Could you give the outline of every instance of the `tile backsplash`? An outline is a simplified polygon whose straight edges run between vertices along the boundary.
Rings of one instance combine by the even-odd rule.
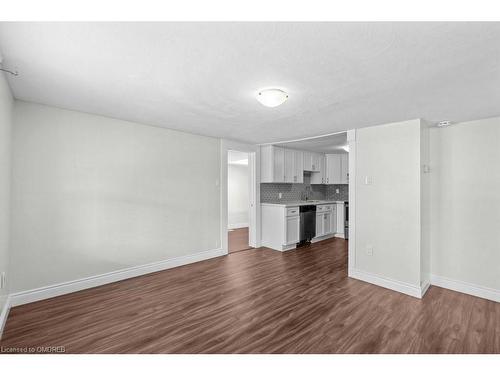
[[[306,195],[308,199],[325,200],[331,200],[348,201],[348,185],[310,185],[310,176],[304,174],[304,183],[261,183],[260,188],[260,196],[261,202],[296,201],[305,199]],[[282,195],[281,201],[279,198],[280,191]],[[335,193],[338,188],[339,193]]]

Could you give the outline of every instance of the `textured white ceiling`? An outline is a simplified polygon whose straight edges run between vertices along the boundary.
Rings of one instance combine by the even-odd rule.
[[[200,134],[259,143],[293,139],[420,117],[433,121],[442,120],[463,121],[500,115],[500,23],[1,23],[0,28],[0,49],[4,57],[4,66],[19,69],[20,77],[8,77],[15,98]],[[290,93],[289,101],[276,108],[265,108],[254,99],[255,92],[262,87],[279,87]]]

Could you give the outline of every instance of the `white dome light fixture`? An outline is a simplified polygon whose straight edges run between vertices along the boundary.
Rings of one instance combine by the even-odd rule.
[[[284,103],[288,98],[288,94],[284,91],[280,89],[274,88],[265,89],[261,90],[257,93],[256,99],[263,105],[267,107],[276,107]]]

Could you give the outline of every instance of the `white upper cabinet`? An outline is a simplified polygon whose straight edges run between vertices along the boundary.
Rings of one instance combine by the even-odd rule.
[[[325,167],[326,169],[325,162],[325,155],[321,154],[317,154],[319,155],[318,166],[318,172],[311,173],[311,178],[310,183],[313,184],[325,184],[326,182],[326,172]]]
[[[312,153],[312,171],[315,172],[320,170],[320,154],[316,153]]]
[[[303,183],[303,177],[304,171],[310,172],[311,180],[311,184],[348,184],[348,154],[324,154],[306,151],[302,151],[271,145],[261,146],[261,182],[266,183]]]
[[[312,152],[304,151],[303,154],[303,167],[304,171],[312,171],[312,167],[313,161]]]
[[[340,154],[328,154],[325,156],[326,160],[326,178],[325,184],[340,184],[341,178],[341,161]]]
[[[294,150],[288,149],[284,149],[284,182],[291,183],[295,182],[297,178],[295,171],[295,154]]]
[[[261,146],[261,182],[266,183],[303,183],[303,152],[301,151],[289,149],[272,145]]]
[[[325,156],[326,160],[326,173],[325,184],[348,184],[348,154],[328,154]]]
[[[341,154],[341,184],[348,184],[349,182],[349,154],[345,153],[346,154]]]
[[[303,153],[302,151],[294,150],[294,171],[295,169],[294,182],[297,183],[303,183],[303,176],[304,172],[303,163],[304,159],[303,158]]]
[[[285,176],[285,153],[283,148],[271,145],[261,146],[261,182],[266,183],[270,183],[274,182],[283,183]]]

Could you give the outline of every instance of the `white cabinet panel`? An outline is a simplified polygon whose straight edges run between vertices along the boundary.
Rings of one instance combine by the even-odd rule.
[[[332,214],[331,212],[327,212],[323,214],[323,232],[325,235],[330,234],[333,232],[332,221]]]
[[[341,154],[328,154],[324,157],[326,157],[326,179],[325,184],[340,184],[341,178]]]
[[[313,162],[312,153],[307,151],[304,151],[303,154],[303,167],[304,171],[312,171],[312,166]]]
[[[341,154],[341,177],[340,179],[342,184],[348,184],[349,182],[349,165],[348,161],[349,159],[349,155],[347,154]]]
[[[287,245],[294,244],[299,242],[300,228],[300,218],[301,217],[297,216],[286,217],[286,229],[285,227],[286,235],[286,240],[285,245]]]
[[[320,154],[316,153],[312,153],[312,162],[311,171],[319,171],[320,158]]]
[[[339,234],[343,234],[344,232],[344,203],[337,203],[336,206],[337,213],[336,218],[336,228],[335,232]]]
[[[295,182],[296,178],[295,167],[294,169],[295,163],[295,154],[294,150],[288,149],[284,149],[284,182],[291,183]]]
[[[294,182],[297,183],[303,183],[303,178],[304,170],[303,165],[304,161],[303,156],[303,152],[301,151],[294,150],[294,168],[295,172],[294,177]]]
[[[316,214],[316,237],[319,237],[324,235],[324,213],[318,213],[320,214]]]
[[[273,148],[273,182],[284,182],[284,149],[279,147],[272,146]]]
[[[261,182],[266,183],[274,183],[272,182],[280,183],[284,182],[285,174],[285,150],[281,147],[271,145],[266,146],[261,146]]]
[[[325,155],[321,154],[319,154],[318,165],[318,172],[311,173],[311,184],[324,184],[326,180],[325,177],[326,173],[325,168]]]

